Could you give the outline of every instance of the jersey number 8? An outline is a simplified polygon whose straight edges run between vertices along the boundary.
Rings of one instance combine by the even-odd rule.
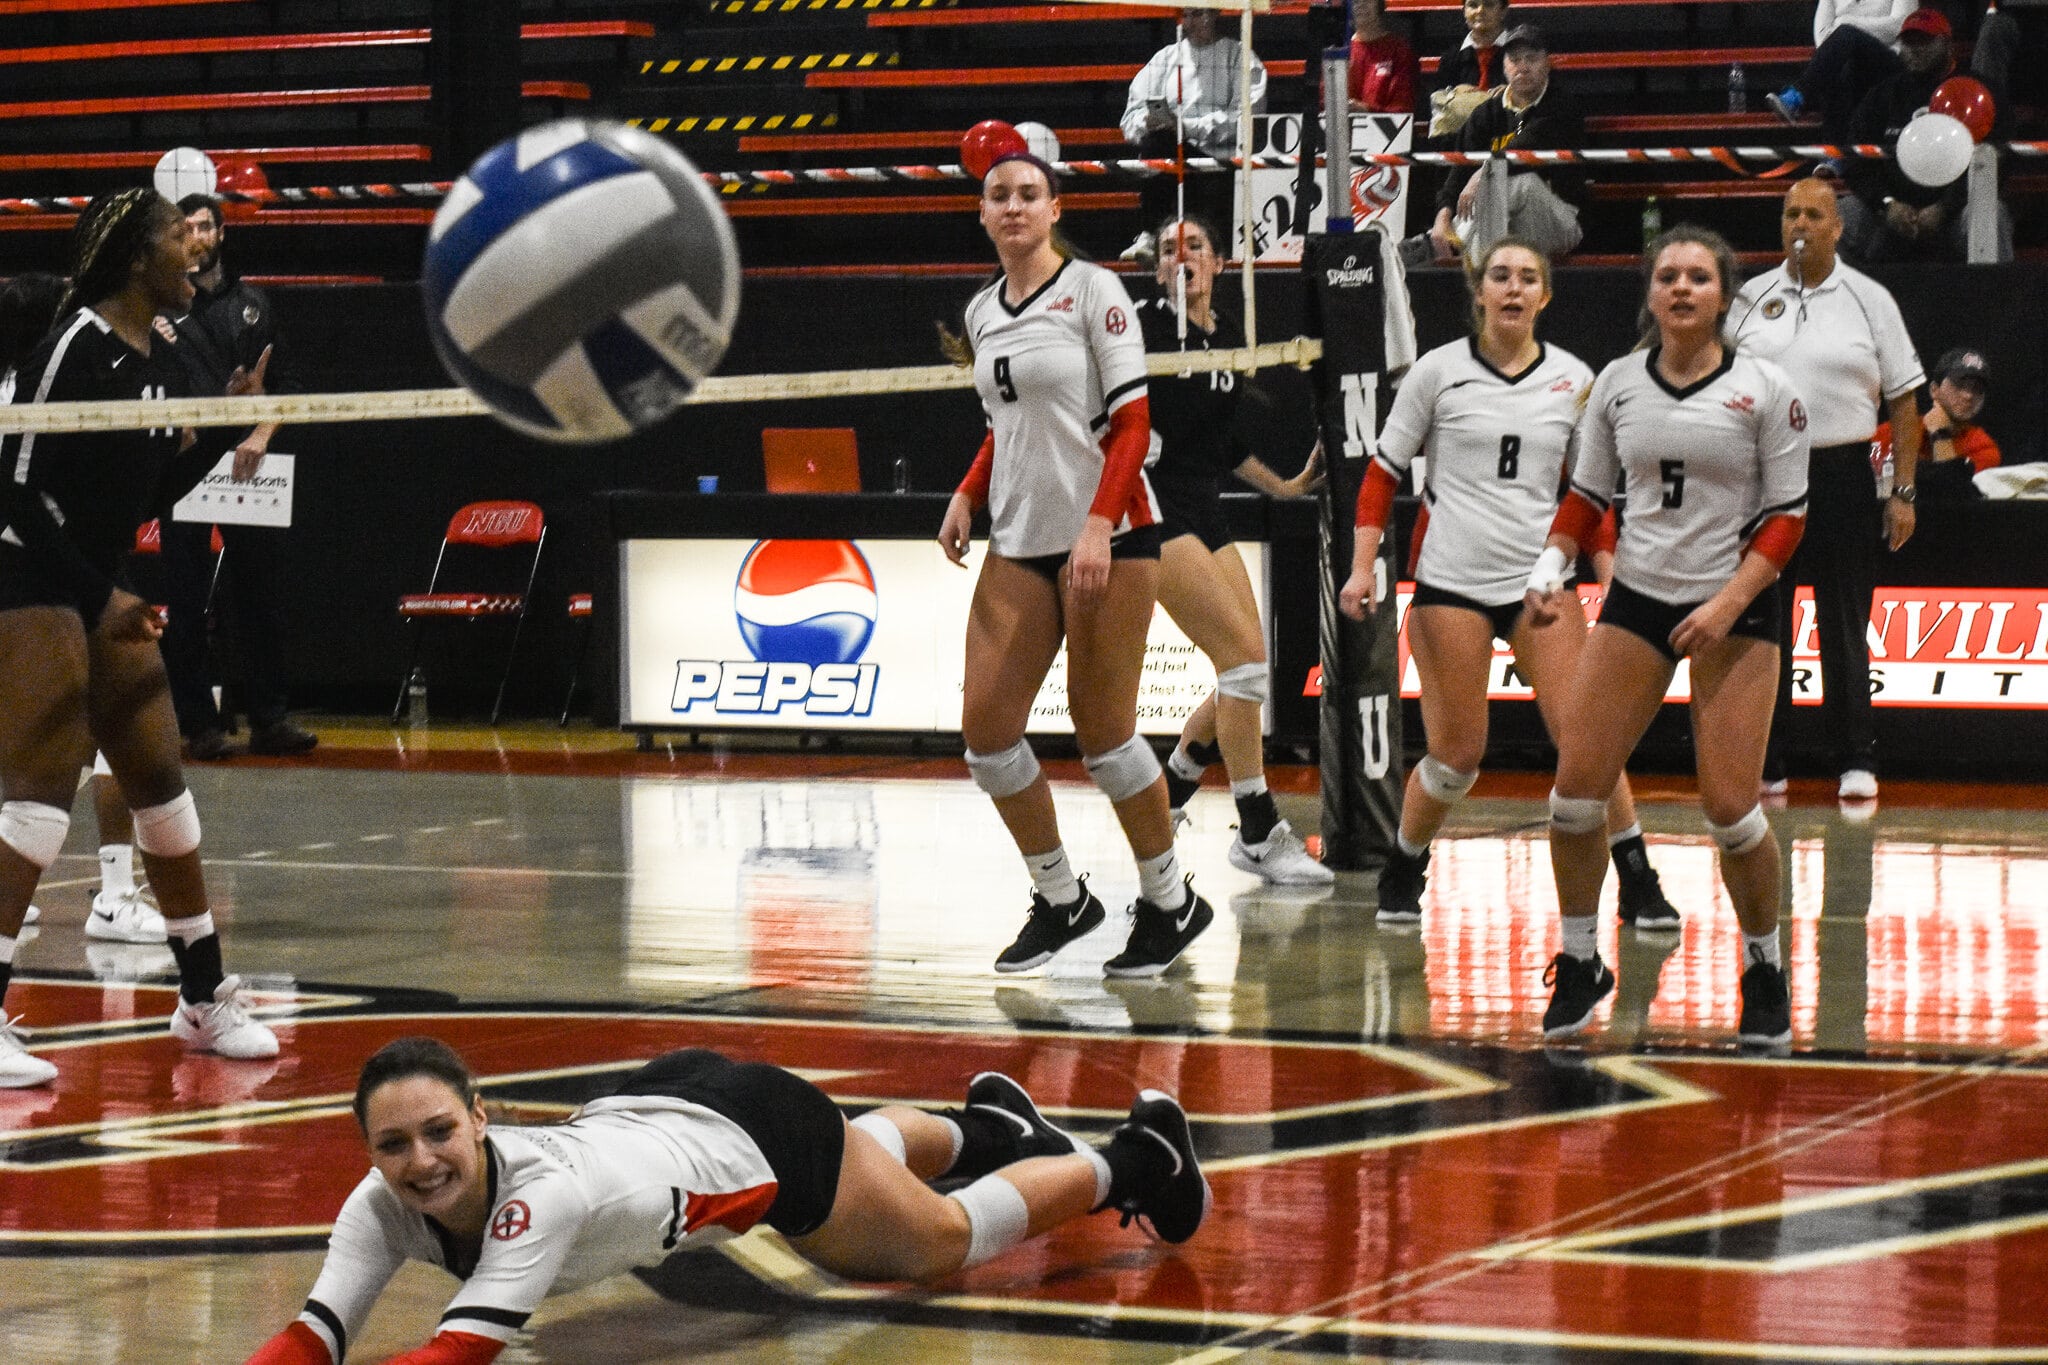
[[[1498,478],[1502,480],[1513,480],[1518,477],[1521,440],[1519,435],[1503,435],[1500,442],[1500,452],[1497,470]]]

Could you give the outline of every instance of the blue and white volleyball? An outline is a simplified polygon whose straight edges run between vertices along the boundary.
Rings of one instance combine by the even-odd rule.
[[[430,229],[421,277],[430,334],[448,372],[516,430],[558,442],[597,442],[622,437],[662,420],[688,397],[726,351],[739,309],[740,267],[732,228],[710,187],[684,155],[650,133],[619,123],[569,119],[529,129],[487,151],[449,192]]]

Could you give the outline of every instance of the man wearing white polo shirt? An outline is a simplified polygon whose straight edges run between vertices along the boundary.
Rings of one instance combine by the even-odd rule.
[[[1809,412],[1811,453],[1807,530],[1782,580],[1814,588],[1827,734],[1840,772],[1840,797],[1847,802],[1876,798],[1876,749],[1869,691],[1868,626],[1879,539],[1898,550],[1914,532],[1915,469],[1922,439],[1913,392],[1926,378],[1896,302],[1884,287],[1836,258],[1842,227],[1834,189],[1814,177],[1790,186],[1780,219],[1785,264],[1747,282],[1728,316],[1728,339],[1744,351],[1774,360],[1790,374]],[[1793,593],[1785,592],[1780,627],[1780,698],[1766,770],[1766,786],[1782,791],[1780,742],[1792,692],[1791,645]],[[1869,451],[1882,406],[1894,433],[1895,482],[1891,496],[1880,506]]]

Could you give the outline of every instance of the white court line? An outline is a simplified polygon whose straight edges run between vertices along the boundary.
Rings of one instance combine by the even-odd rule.
[[[507,875],[623,880],[635,874],[627,870],[558,869],[510,866],[466,865],[396,864],[330,861],[286,860],[273,858],[257,861],[251,856],[240,858],[235,857],[203,859],[203,865],[214,867],[248,867],[319,871],[473,874],[488,873]]]
[[[336,847],[334,840],[321,842],[303,844],[297,847],[301,851],[322,851]]]
[[[378,833],[359,836],[358,842],[371,843],[389,840],[397,836],[390,833]]]

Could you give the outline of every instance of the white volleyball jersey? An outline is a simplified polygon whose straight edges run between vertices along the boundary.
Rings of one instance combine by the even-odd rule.
[[[378,1171],[370,1171],[337,1216],[325,1262],[300,1319],[321,1336],[338,1362],[391,1277],[408,1259],[440,1265],[464,1281],[441,1319],[441,1328],[509,1341],[548,1294],[572,1290],[632,1268],[656,1265],[676,1250],[726,1239],[752,1227],[772,1205],[778,1186],[760,1149],[735,1122],[707,1108],[667,1096],[625,1095],[592,1102],[565,1125],[492,1129],[487,1140],[492,1212],[474,1264],[439,1225],[406,1207]]]
[[[1672,389],[1655,369],[1658,350],[1626,354],[1606,367],[1595,382],[1581,426],[1572,486],[1604,509],[1624,485],[1629,498],[1617,545],[1614,579],[1643,594],[1674,605],[1705,601],[1727,583],[1738,568],[1748,539],[1768,516],[1805,513],[1808,463],[1807,414],[1785,371],[1770,361],[1731,350],[1717,370],[1683,390]]]
[[[1116,276],[1094,264],[1068,260],[1036,293],[1015,308],[1004,300],[1002,277],[975,296],[965,311],[966,332],[975,351],[975,383],[995,440],[989,502],[992,549],[1008,558],[1067,553],[1079,537],[1100,481],[1105,458],[1100,444],[1111,412],[1147,392],[1143,335],[1134,305]],[[1117,528],[1155,523],[1159,514],[1142,473],[1130,509]]]
[[[1492,606],[1520,600],[1557,508],[1576,425],[1594,378],[1591,368],[1567,351],[1545,344],[1530,367],[1515,377],[1503,374],[1482,358],[1471,338],[1434,348],[1419,360],[1402,383],[1383,428],[1375,458],[1398,478],[1419,454],[1428,456],[1423,493],[1430,513],[1415,571],[1418,581]]]
[[[1802,290],[1783,265],[1749,280],[1739,292],[1726,324],[1727,339],[1749,353],[1777,363],[1787,372],[1810,414],[1810,444],[1823,447],[1868,441],[1882,417],[1878,404],[1910,392],[1926,379],[1895,298],[1881,284],[1839,260],[1824,282]]]

